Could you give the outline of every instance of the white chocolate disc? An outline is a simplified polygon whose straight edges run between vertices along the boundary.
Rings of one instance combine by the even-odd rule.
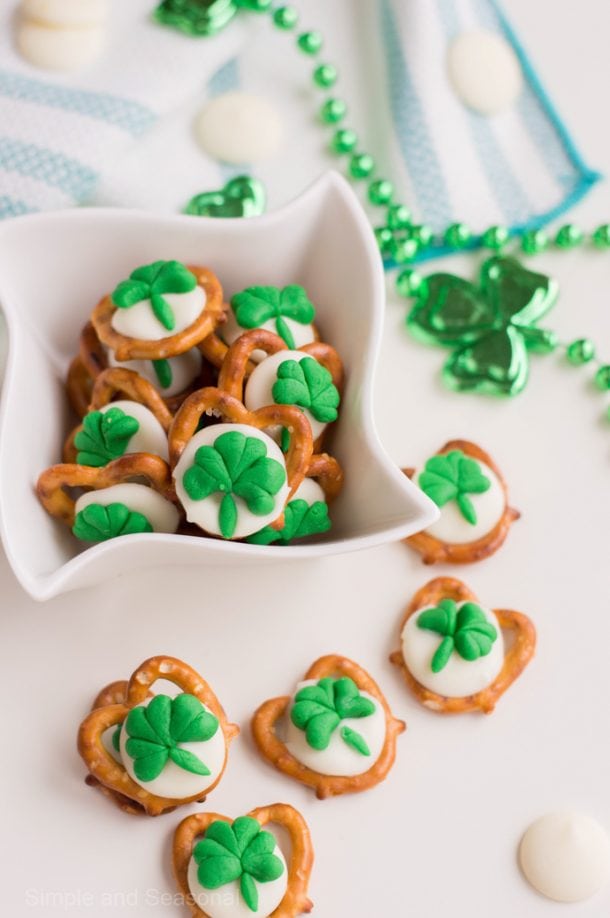
[[[150,793],[162,797],[179,800],[204,793],[217,779],[223,770],[227,754],[225,738],[219,721],[217,731],[209,740],[203,741],[177,743],[178,747],[192,753],[204,762],[211,774],[202,775],[187,771],[169,759],[160,774],[150,781],[143,781],[136,777],[133,767],[133,760],[125,750],[128,737],[125,725],[121,728],[120,743],[121,761],[131,778]],[[136,707],[146,707],[152,699],[149,699]],[[205,710],[213,714],[207,706],[203,704]]]
[[[41,24],[65,28],[103,25],[107,19],[108,9],[107,0],[21,0],[20,11],[22,17],[33,20]]]
[[[285,721],[286,735],[285,744],[289,752],[300,762],[319,774],[350,777],[364,773],[372,767],[381,754],[386,739],[386,720],[383,708],[375,697],[361,690],[360,695],[370,700],[375,704],[375,712],[369,716],[360,718],[345,718],[332,733],[328,747],[324,750],[313,749],[307,742],[305,732],[293,724],[290,716],[294,703],[294,697],[287,711]],[[342,727],[348,727],[358,732],[365,739],[370,751],[370,755],[363,755],[347,744],[342,738],[340,732]],[[298,684],[294,694],[304,687],[318,684],[316,680],[306,680]]]
[[[477,522],[473,525],[463,516],[456,501],[452,500],[439,508],[440,516],[434,523],[425,530],[428,534],[448,544],[466,544],[477,540],[488,534],[499,522],[505,510],[506,500],[503,488],[496,474],[483,462],[475,460],[481,471],[491,482],[489,489],[482,493],[469,493],[468,496],[476,512]]]
[[[67,73],[79,70],[95,62],[103,49],[105,30],[99,26],[70,28],[47,26],[31,20],[23,20],[18,23],[16,30],[16,42],[17,48],[22,57],[34,66],[42,69]]]
[[[172,381],[168,387],[162,387],[160,383],[151,360],[135,360],[120,362],[115,359],[113,352],[107,349],[108,366],[131,369],[150,382],[165,399],[184,392],[200,374],[202,363],[202,353],[196,348],[192,348],[183,354],[167,359],[171,369]]]
[[[202,500],[193,500],[186,492],[183,485],[183,475],[194,463],[196,451],[202,446],[214,444],[217,438],[224,433],[236,431],[248,437],[254,437],[262,441],[267,447],[267,457],[280,463],[285,470],[285,458],[278,446],[266,433],[248,425],[221,423],[205,428],[194,435],[187,445],[173,473],[177,495],[186,513],[187,519],[209,533],[220,536],[219,511],[223,496],[220,492],[212,494]],[[244,501],[239,497],[234,497],[237,508],[237,521],[233,539],[241,539],[258,531],[274,521],[280,515],[287,500],[290,490],[286,480],[274,498],[274,508],[271,513],[259,516],[251,512]]]
[[[421,614],[429,607],[425,607],[410,616],[406,623],[402,633],[402,653],[405,664],[410,672],[421,685],[433,692],[451,698],[460,698],[474,694],[488,687],[496,678],[500,672],[504,663],[504,642],[502,632],[496,616],[492,611],[480,607],[489,623],[495,626],[498,634],[489,654],[472,661],[465,660],[454,650],[445,666],[440,672],[434,673],[431,668],[432,659],[442,640],[442,635],[432,631],[418,627],[417,622]],[[457,603],[459,609],[465,603]]]
[[[517,100],[523,88],[523,74],[518,58],[509,43],[498,34],[484,29],[475,29],[458,35],[452,42],[447,53],[447,63],[449,78],[455,93],[464,104],[480,114],[493,115],[510,108]]]
[[[104,414],[112,408],[119,408],[127,415],[136,419],[140,425],[139,430],[130,438],[124,454],[132,454],[140,452],[145,452],[155,454],[168,462],[168,445],[167,436],[161,424],[151,410],[139,403],[129,400],[118,400],[101,407],[99,411]]]
[[[113,744],[113,737],[119,725],[113,725],[112,727],[108,728],[102,733],[101,738],[102,744],[110,756],[121,765],[121,758],[120,753]]]
[[[98,504],[104,506],[114,503],[121,503],[125,505],[132,511],[140,513],[146,517],[155,532],[175,533],[179,522],[179,512],[175,506],[150,487],[141,484],[126,482],[105,488],[84,493],[77,500],[75,506],[75,514],[79,513],[83,508],[91,504]]]
[[[286,361],[291,360],[299,362],[305,358],[314,359],[302,352],[289,350],[276,353],[261,361],[253,371],[246,383],[244,395],[244,402],[247,408],[252,411],[275,404],[272,392],[273,387],[277,379],[277,371],[280,365]],[[302,409],[310,424],[314,441],[318,438],[328,425],[317,420],[308,409]]]
[[[288,317],[282,317],[293,336],[295,347],[299,348],[316,340],[313,326],[309,324],[302,324]],[[244,328],[238,324],[233,309],[229,308],[226,321],[218,328],[217,333],[226,344],[230,345],[249,329]],[[277,334],[276,319],[271,318],[258,327]],[[250,358],[253,362],[258,363],[268,358],[266,352],[260,349],[254,351]]]
[[[266,918],[274,913],[287,891],[288,873],[286,862],[281,850],[277,844],[272,853],[282,861],[284,868],[282,875],[275,880],[263,883],[255,882],[258,894],[258,908],[253,912],[246,904],[240,893],[239,881],[233,881],[216,889],[207,889],[199,883],[197,873],[198,865],[192,856],[189,862],[187,876],[189,889],[198,906],[210,918]]]
[[[312,478],[305,477],[297,489],[290,502],[297,500],[304,500],[310,506],[317,502],[326,502],[326,496],[321,486]]]
[[[149,299],[143,300],[128,308],[117,308],[112,315],[111,324],[113,329],[124,336],[149,341],[156,341],[177,334],[192,325],[204,309],[206,301],[206,295],[204,289],[198,285],[192,290],[185,293],[164,294],[164,298],[172,309],[175,319],[175,327],[169,331],[155,316]]]
[[[610,880],[610,840],[606,831],[597,821],[582,813],[565,811],[545,815],[529,826],[522,839],[519,850],[519,862],[525,877],[536,890],[548,898],[561,902],[577,902],[591,897]]]
[[[196,139],[203,151],[218,160],[234,164],[252,163],[269,157],[278,151],[282,136],[282,124],[277,112],[266,99],[249,93],[238,91],[231,91],[218,96],[207,103],[197,117],[194,126]]]

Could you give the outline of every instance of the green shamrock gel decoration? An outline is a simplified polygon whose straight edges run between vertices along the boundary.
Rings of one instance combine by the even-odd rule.
[[[523,389],[527,381],[529,369],[528,351],[547,351],[549,334],[535,325],[553,305],[558,289],[556,282],[544,275],[527,270],[511,257],[493,256],[482,264],[479,287],[452,274],[439,273],[428,276],[417,290],[416,301],[407,318],[407,327],[419,340],[453,349],[443,371],[443,379],[449,388],[460,391],[471,391],[500,395],[515,395]]]
[[[297,499],[288,503],[285,509],[284,525],[281,530],[275,530],[271,526],[267,526],[248,537],[246,541],[253,544],[267,545],[274,543],[281,545],[287,545],[293,540],[328,531],[332,527],[328,514],[328,507],[325,501],[317,501],[310,505],[305,500]]]
[[[139,267],[133,271],[128,279],[118,284],[111,296],[112,303],[118,308],[127,309],[145,300],[150,300],[153,313],[160,323],[170,332],[175,328],[175,317],[173,311],[163,294],[179,294],[191,292],[197,285],[196,277],[185,265],[177,261],[157,261],[149,265]]]
[[[487,619],[481,608],[473,602],[465,602],[458,611],[456,601],[444,598],[437,607],[423,611],[417,621],[417,627],[432,631],[444,636],[431,661],[431,671],[438,674],[447,664],[454,650],[464,659],[471,662],[489,654],[498,635],[497,630]]]
[[[155,374],[161,388],[167,389],[171,386],[173,379],[173,372],[169,360],[165,359],[160,359],[158,360],[153,360],[152,363]]]
[[[268,286],[252,286],[233,296],[231,302],[238,324],[243,328],[250,329],[260,327],[268,320],[275,319],[276,331],[290,349],[295,349],[295,342],[291,331],[285,319],[289,318],[296,322],[306,325],[312,323],[315,316],[315,310],[302,286],[290,285],[283,288]]]
[[[333,383],[331,373],[312,357],[306,357],[301,360],[284,360],[277,369],[277,379],[272,388],[273,399],[277,404],[294,405],[308,409],[314,418],[321,423],[330,423],[336,420],[338,414],[337,410],[340,400],[339,392]]]
[[[266,197],[264,187],[260,181],[247,175],[242,175],[234,178],[227,182],[222,189],[215,191],[208,191],[195,195],[189,202],[183,212],[191,215],[217,218],[242,217],[246,218],[264,213],[266,204]]]
[[[120,738],[122,726],[122,723],[118,724],[113,732],[111,740],[112,745],[116,752],[120,754]]]
[[[174,698],[162,694],[154,696],[148,705],[133,708],[128,714],[125,723],[127,738],[125,748],[127,753],[133,760],[134,773],[140,781],[149,782],[158,777],[170,760],[186,771],[204,776],[211,775],[210,770],[200,758],[182,747],[182,743],[205,742],[216,734],[219,727],[218,719],[205,709],[200,700],[191,694],[183,693]]]
[[[78,464],[87,466],[100,467],[104,466],[109,462],[124,455],[130,440],[138,432],[140,425],[137,419],[125,413],[121,408],[111,407],[105,412],[95,411],[91,412],[84,417],[81,430],[77,433],[74,439],[74,444],[77,450],[76,460]]]
[[[316,685],[306,686],[297,692],[291,712],[291,720],[294,725],[305,732],[307,744],[315,750],[324,750],[328,747],[332,735],[343,719],[351,718],[363,718],[373,715],[376,709],[375,704],[369,699],[362,696],[355,682],[349,677],[334,678],[326,677],[318,681]],[[361,755],[370,756],[370,750],[365,740],[358,732],[350,728],[343,727],[340,731],[340,735],[344,742]]]
[[[100,542],[120,536],[140,533],[153,532],[153,527],[147,518],[142,514],[136,511],[132,511],[123,503],[118,502],[105,505],[93,503],[89,504],[76,514],[72,530],[73,534],[80,540],[91,542]]]
[[[224,494],[219,510],[219,524],[223,538],[231,538],[236,530],[238,512],[235,497],[241,497],[253,514],[264,516],[273,511],[275,504],[274,498],[286,481],[286,471],[278,461],[267,457],[267,445],[257,437],[248,437],[238,431],[230,431],[220,435],[212,445],[201,446],[195,453],[194,464],[188,468],[183,477],[183,485],[189,497],[197,501],[219,492]]]
[[[216,34],[228,24],[237,11],[238,3],[233,0],[164,0],[154,11],[154,19],[161,24],[175,28],[191,36],[211,36]]]
[[[284,874],[284,863],[273,853],[278,842],[272,834],[262,829],[259,822],[251,817],[244,816],[236,818],[232,824],[221,820],[216,820],[210,824],[201,840],[196,843],[193,849],[193,857],[197,865],[197,875],[200,885],[207,889],[217,889],[239,879],[241,896],[249,909],[255,913],[258,909],[258,892],[256,884],[274,881]]]
[[[440,507],[452,500],[456,501],[463,517],[473,526],[477,523],[477,515],[474,506],[467,494],[472,493],[485,493],[491,486],[491,480],[484,475],[478,463],[459,450],[453,450],[446,454],[435,455],[426,462],[425,469],[420,475],[418,481],[419,485],[426,495]]]

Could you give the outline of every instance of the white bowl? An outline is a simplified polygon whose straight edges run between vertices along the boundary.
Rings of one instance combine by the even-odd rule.
[[[255,219],[210,219],[182,216],[158,216],[121,210],[87,209],[22,217],[0,225],[0,298],[9,326],[9,350],[3,394],[0,434],[0,505],[2,537],[9,562],[24,588],[39,601],[143,567],[168,564],[273,563],[365,548],[400,539],[429,526],[438,516],[437,508],[389,460],[380,445],[372,417],[371,394],[384,313],[384,279],[380,257],[368,221],[347,182],[330,172],[287,207]],[[340,419],[327,448],[345,467],[345,488],[331,508],[333,529],[314,543],[278,547],[258,546],[190,536],[137,534],[101,543],[85,550],[62,524],[48,516],[35,497],[34,484],[42,469],[60,460],[62,443],[70,422],[64,387],[65,369],[77,349],[79,331],[99,297],[136,265],[165,258],[209,265],[217,273],[228,296],[248,285],[302,283],[317,306],[317,321],[325,339],[335,345],[346,364],[347,378]]]

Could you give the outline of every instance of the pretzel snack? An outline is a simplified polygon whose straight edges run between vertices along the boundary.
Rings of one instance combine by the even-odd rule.
[[[230,304],[224,304],[224,315],[218,324],[217,329],[203,339],[198,345],[199,349],[205,358],[217,369],[221,368],[225,360],[230,346],[219,336],[218,330],[226,320],[226,316],[230,308]],[[247,379],[257,365],[254,361],[250,360],[246,366],[244,375]],[[269,332],[265,329],[251,329],[246,331],[237,339],[232,343],[234,344],[246,334],[259,330],[273,335],[275,333]],[[313,343],[319,342],[320,336],[318,330],[314,324],[312,328],[315,340]],[[280,339],[284,344],[283,339]]]

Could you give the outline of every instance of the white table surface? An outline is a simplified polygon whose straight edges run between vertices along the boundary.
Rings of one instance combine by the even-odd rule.
[[[162,652],[182,657],[204,673],[244,733],[232,748],[228,770],[209,805],[234,816],[260,804],[285,800],[301,810],[310,823],[317,855],[310,891],[318,918],[398,917],[545,918],[555,915],[594,918],[610,915],[610,887],[584,905],[560,906],[537,896],[521,878],[515,861],[519,837],[529,822],[546,811],[570,806],[590,812],[610,830],[610,708],[608,540],[610,427],[603,417],[607,399],[591,390],[588,371],[568,368],[559,357],[533,358],[530,385],[517,399],[504,401],[450,395],[436,381],[444,353],[415,344],[402,329],[406,305],[390,294],[375,396],[380,437],[398,464],[417,464],[452,436],[474,439],[496,457],[509,482],[513,504],[524,512],[503,549],[489,561],[463,569],[427,568],[404,545],[393,545],[312,565],[248,571],[247,579],[226,570],[153,570],[37,605],[18,586],[3,555],[0,559],[0,644],[3,649],[3,723],[2,914],[176,916],[188,913],[171,901],[175,890],[169,865],[170,839],[177,822],[196,806],[154,820],[127,817],[83,784],[84,769],[75,749],[76,727],[101,684],[126,676],[147,656]],[[397,764],[383,785],[363,795],[323,801],[268,767],[255,753],[246,724],[253,710],[265,698],[287,692],[316,656],[335,651],[357,659],[378,679],[397,715],[408,720],[408,732],[399,738]],[[485,604],[520,609],[534,618],[540,638],[536,658],[491,716],[440,717],[419,708],[388,661],[405,603],[430,576],[452,573],[463,577]],[[580,5],[511,0],[507,7],[591,165],[610,172],[607,110],[609,9],[605,0],[581,0]],[[578,253],[538,258],[536,265],[555,274],[563,292],[547,323],[565,340],[588,334],[610,353],[608,298],[610,257]],[[610,216],[610,192],[604,183],[572,215],[587,228]],[[306,0],[312,22],[323,22],[323,0]],[[289,187],[292,167],[287,164],[276,185]],[[472,263],[451,261],[452,268],[472,272]],[[337,26],[328,22],[329,45]]]

